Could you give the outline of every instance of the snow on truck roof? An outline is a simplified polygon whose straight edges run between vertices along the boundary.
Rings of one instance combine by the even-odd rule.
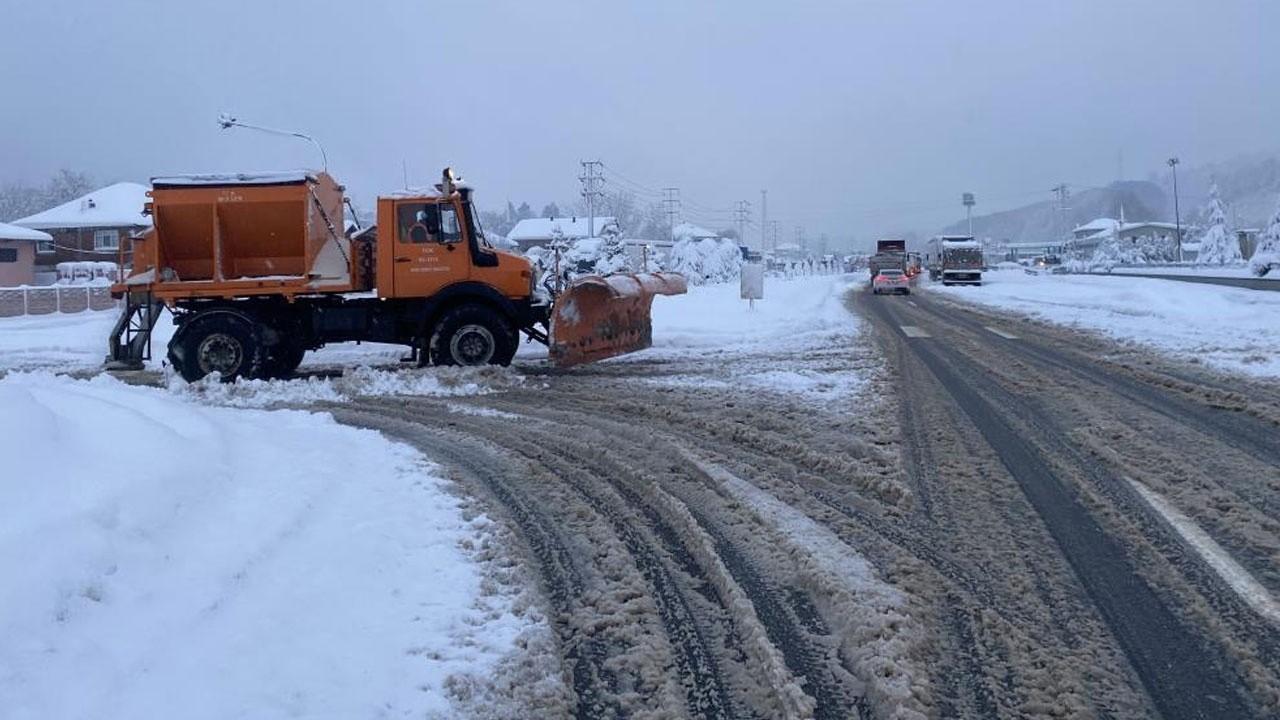
[[[957,237],[952,237],[944,236],[940,238],[943,244],[951,248],[962,249],[968,248],[981,249],[981,243],[973,238],[967,236]]]
[[[316,183],[316,176],[308,171],[299,170],[295,171],[275,171],[235,173],[187,174],[179,175],[159,176],[151,178],[152,185],[157,187],[162,186],[238,185],[290,184],[308,181]]]

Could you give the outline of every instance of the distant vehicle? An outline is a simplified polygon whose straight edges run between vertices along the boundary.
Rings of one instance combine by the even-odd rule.
[[[933,237],[929,240],[925,256],[925,264],[931,280],[941,280],[944,285],[961,284],[972,284],[981,285],[984,262],[981,244],[971,236],[950,236],[945,235]]]
[[[868,261],[868,266],[871,278],[875,278],[882,269],[892,268],[905,272],[908,266],[907,262],[906,241],[901,239],[886,239],[877,241],[877,251]]]
[[[877,295],[887,293],[910,294],[910,279],[903,270],[887,268],[879,271],[872,280],[873,294]]]

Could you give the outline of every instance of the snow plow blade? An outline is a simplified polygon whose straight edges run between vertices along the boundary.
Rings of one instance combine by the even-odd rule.
[[[652,343],[651,305],[655,294],[676,295],[687,293],[687,282],[685,276],[675,273],[644,273],[585,277],[577,279],[557,298],[551,314],[549,340],[550,357],[556,366],[567,367],[596,361],[650,347]]]

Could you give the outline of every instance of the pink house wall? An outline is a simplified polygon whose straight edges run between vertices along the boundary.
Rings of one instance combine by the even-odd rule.
[[[31,241],[17,240],[0,240],[0,249],[17,249],[17,262],[0,262],[0,287],[13,287],[32,284],[34,279],[35,243]]]

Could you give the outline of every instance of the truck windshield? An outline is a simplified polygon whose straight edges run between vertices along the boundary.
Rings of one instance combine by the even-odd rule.
[[[484,247],[491,247],[486,238],[474,205],[468,202],[465,206],[470,226],[478,244]]]

